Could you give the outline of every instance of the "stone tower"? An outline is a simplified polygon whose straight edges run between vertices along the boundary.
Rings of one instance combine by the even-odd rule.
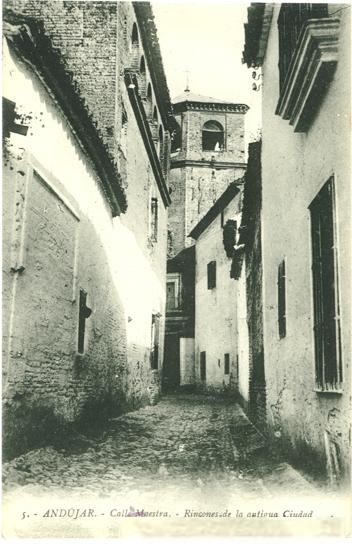
[[[244,116],[248,109],[246,105],[227,102],[186,92],[174,100],[173,108],[175,121],[172,142],[169,187],[172,201],[168,213],[168,252],[165,351],[163,373],[164,388],[172,390],[180,385],[186,386],[193,384],[194,354],[195,292],[195,251],[193,239],[188,236],[194,227],[219,198],[231,182],[242,177],[246,170],[244,131]]]
[[[172,145],[170,183],[172,203],[169,209],[169,258],[174,256],[194,242],[187,235],[220,196],[231,182],[243,176],[246,166],[245,159],[244,116],[248,109],[247,105],[225,102],[186,91],[175,99],[173,106],[176,123]]]

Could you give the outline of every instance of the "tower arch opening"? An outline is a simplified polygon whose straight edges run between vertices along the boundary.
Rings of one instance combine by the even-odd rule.
[[[224,146],[224,130],[222,125],[217,121],[212,120],[204,123],[202,130],[202,151],[219,151],[223,150]]]

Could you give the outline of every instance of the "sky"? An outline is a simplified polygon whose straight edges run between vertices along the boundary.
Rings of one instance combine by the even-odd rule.
[[[167,81],[172,99],[183,92],[186,86],[187,76],[186,71],[189,71],[189,87],[192,92],[228,101],[244,103],[251,107],[246,117],[248,131],[254,134],[259,123],[259,93],[252,90],[252,72],[241,62],[244,43],[244,23],[247,18],[247,4],[232,1],[224,2],[211,2],[207,0],[188,2],[182,0],[174,1],[152,2]]]

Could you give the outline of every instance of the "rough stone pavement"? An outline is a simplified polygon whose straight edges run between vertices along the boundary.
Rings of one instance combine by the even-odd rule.
[[[67,537],[184,536],[239,535],[278,536],[295,534],[295,525],[283,516],[283,512],[309,512],[322,504],[321,495],[312,500],[315,490],[297,471],[271,454],[267,449],[264,439],[251,424],[240,407],[228,398],[208,395],[180,394],[164,397],[156,406],[149,406],[113,419],[94,439],[82,436],[67,437],[66,445],[60,449],[49,447],[33,450],[5,464],[3,470],[4,486],[3,517],[8,525],[4,529],[5,537]],[[327,514],[315,511],[322,521],[302,519],[302,526],[315,531],[317,535],[335,534],[341,532],[341,520],[333,518],[334,525],[330,523],[331,508],[330,502],[326,509]],[[268,519],[276,511],[281,519]],[[144,517],[138,517],[134,514],[142,511]],[[325,522],[325,515],[329,516],[329,526]],[[342,511],[337,502],[335,509]]]
[[[268,457],[263,438],[250,423],[240,407],[227,398],[207,395],[185,394],[165,397],[156,406],[149,406],[113,419],[98,439],[92,440],[82,438],[76,447],[70,446],[57,451],[51,447],[34,450],[3,465],[4,491],[20,486],[37,485],[47,489],[56,488],[71,490],[78,489],[91,490],[103,497],[119,489],[123,494],[137,488],[140,492],[166,485],[195,489],[216,488],[224,493],[226,489],[237,490],[243,495],[252,494],[267,496],[276,488],[285,485],[298,491],[311,491],[310,485],[288,465]]]

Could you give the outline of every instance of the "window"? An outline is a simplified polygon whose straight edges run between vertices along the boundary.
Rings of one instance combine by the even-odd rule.
[[[224,226],[224,210],[221,211],[221,216],[220,220],[221,224],[221,228],[225,227]]]
[[[224,131],[222,125],[216,121],[208,121],[203,125],[202,134],[202,147],[203,151],[221,151],[224,147]]]
[[[127,155],[127,129],[128,121],[127,114],[123,106],[122,105],[121,125],[121,129],[120,148],[126,158]]]
[[[207,381],[206,380],[206,353],[207,352],[204,351],[200,352],[200,380],[203,382]]]
[[[157,198],[153,197],[151,198],[150,215],[150,234],[151,240],[156,242],[158,237],[158,202]]]
[[[335,238],[334,193],[334,180],[332,176],[323,187],[310,205],[312,246],[312,268],[314,315],[315,363],[316,378],[317,386],[322,390],[337,389],[342,381],[342,372],[340,334],[339,307],[337,287],[337,264]]]
[[[160,318],[160,314],[152,314],[151,337],[151,356],[150,361],[152,369],[158,369],[159,353],[159,332]]]
[[[279,337],[283,339],[286,335],[286,283],[285,260],[282,260],[278,268],[278,323]]]
[[[208,263],[207,268],[207,281],[208,289],[212,289],[216,287],[216,261],[212,261]]]
[[[289,68],[290,63],[295,51],[302,28],[308,19],[317,19],[328,16],[328,4],[318,3],[314,4],[300,3],[283,3],[281,7],[278,19],[279,39],[279,62],[280,84],[281,91]]]
[[[224,373],[225,375],[229,375],[230,371],[230,357],[229,353],[226,353],[224,356]]]
[[[91,309],[87,307],[86,303],[87,299],[87,294],[84,290],[80,289],[79,298],[79,316],[78,339],[78,354],[84,354],[85,334],[85,320],[91,315],[92,311]]]
[[[168,311],[176,310],[180,308],[180,279],[179,274],[168,274],[167,280],[166,299],[166,307]]]

